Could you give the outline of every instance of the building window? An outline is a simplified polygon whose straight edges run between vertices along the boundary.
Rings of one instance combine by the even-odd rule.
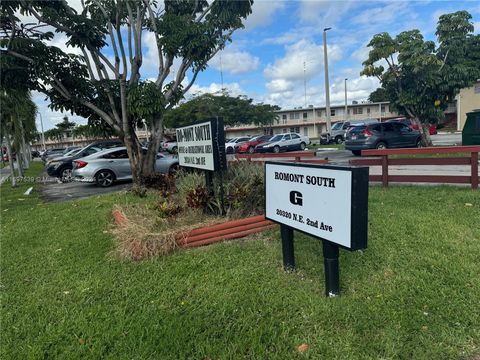
[[[381,112],[384,113],[385,111],[385,105],[381,105]]]
[[[322,115],[322,111],[320,110],[316,110],[317,117],[321,117]]]
[[[350,109],[349,110],[348,108],[347,113],[350,114]]]
[[[300,131],[300,127],[291,127],[290,129],[290,133],[299,133]]]
[[[367,107],[367,114],[370,114],[370,107]]]
[[[335,109],[332,109],[330,110],[331,116],[335,116],[335,112],[336,114]]]
[[[476,84],[478,85],[475,85],[474,89],[474,93],[476,94],[480,94],[480,84]]]
[[[285,128],[282,129],[283,133],[287,133],[287,129]]]
[[[286,120],[287,119],[287,115],[285,114],[283,114],[282,117],[283,120]]]
[[[353,108],[353,113],[354,115],[359,114],[363,114],[363,108]]]
[[[308,136],[308,127],[304,127],[304,136]]]
[[[300,113],[297,112],[293,115],[295,115],[295,119],[299,119],[300,117]]]
[[[289,117],[290,119],[294,119],[294,113],[289,113]]]
[[[305,119],[305,121],[308,117],[308,113],[307,112],[303,112],[303,119]]]

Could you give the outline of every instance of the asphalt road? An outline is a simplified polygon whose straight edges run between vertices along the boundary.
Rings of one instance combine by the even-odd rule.
[[[92,183],[80,183],[78,182],[62,183],[57,182],[56,179],[45,177],[40,192],[41,192],[41,196],[45,201],[54,202],[59,202],[89,197],[113,192],[128,189],[131,187],[131,182],[119,182],[109,187],[105,188],[100,187]]]

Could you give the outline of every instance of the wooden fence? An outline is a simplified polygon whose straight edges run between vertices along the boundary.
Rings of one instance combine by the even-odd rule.
[[[361,150],[361,156],[377,156],[380,158],[366,159],[359,159],[351,160],[350,164],[354,165],[375,166],[381,166],[382,170],[381,175],[370,175],[369,180],[381,182],[384,187],[388,187],[389,182],[412,182],[435,183],[447,183],[470,184],[472,189],[478,189],[479,182],[478,165],[478,154],[480,151],[480,146],[458,146],[454,147],[438,147],[403,149]],[[389,165],[469,165],[471,169],[470,176],[460,175],[389,175]],[[417,155],[440,154],[455,154],[468,153],[470,156],[448,157],[430,157],[408,158],[389,158],[389,156],[396,155]]]
[[[316,151],[295,151],[297,152],[274,153],[265,153],[243,154],[235,154],[235,160],[244,160],[261,164],[265,161],[270,160],[280,160],[288,162],[304,162],[309,163],[324,164],[328,163],[328,160],[320,159],[316,158]]]

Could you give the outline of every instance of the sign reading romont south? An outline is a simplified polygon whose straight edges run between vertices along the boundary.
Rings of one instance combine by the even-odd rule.
[[[363,168],[328,166],[309,164],[295,164],[272,162],[265,162],[265,184],[266,218],[339,245],[350,250],[363,249],[367,247],[368,194],[368,168]]]
[[[224,135],[223,122],[220,118],[210,121],[179,128],[176,129],[177,145],[179,161],[180,166],[192,167],[204,170],[215,171],[225,168],[226,161],[224,149]]]

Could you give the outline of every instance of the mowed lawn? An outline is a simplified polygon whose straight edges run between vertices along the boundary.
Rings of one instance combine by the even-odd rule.
[[[317,240],[296,233],[297,273],[285,273],[282,269],[281,247],[278,230],[259,236],[186,251],[178,251],[169,256],[138,262],[122,261],[111,254],[116,242],[110,232],[113,222],[110,214],[113,204],[142,201],[124,192],[77,201],[52,204],[43,204],[36,190],[29,196],[22,195],[29,183],[12,192],[7,182],[1,189],[1,308],[0,359],[54,358],[73,359],[314,359],[467,359],[480,353],[480,191],[450,187],[393,187],[387,190],[376,187],[370,189],[368,249],[362,252],[341,251],[340,260],[342,297],[325,299],[321,245]],[[308,343],[308,351],[300,353],[297,346]],[[36,164],[29,174],[35,174],[40,164]]]

